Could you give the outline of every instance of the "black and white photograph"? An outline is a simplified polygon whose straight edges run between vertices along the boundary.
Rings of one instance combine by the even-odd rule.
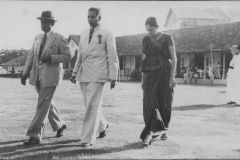
[[[60,160],[93,159],[240,159],[240,1],[61,1],[30,1],[0,1],[0,160]]]

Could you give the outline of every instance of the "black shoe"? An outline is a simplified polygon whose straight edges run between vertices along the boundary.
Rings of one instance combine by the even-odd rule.
[[[108,124],[106,128],[103,132],[99,133],[99,136],[96,138],[104,138],[106,135],[106,131],[109,127],[109,126]]]
[[[61,128],[57,130],[56,138],[57,137],[58,138],[63,136],[63,132],[65,128],[66,130],[67,126],[64,124]]]
[[[231,101],[227,103],[228,105],[235,104],[237,104],[235,102]]]
[[[159,137],[161,135],[152,135],[152,139],[155,139]]]
[[[167,140],[167,134],[165,133],[164,132],[161,136],[161,140]]]
[[[40,140],[36,138],[30,137],[29,140],[24,142],[23,144],[26,146],[35,145],[39,145],[40,144]]]

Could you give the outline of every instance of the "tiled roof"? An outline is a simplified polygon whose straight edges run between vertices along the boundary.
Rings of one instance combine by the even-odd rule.
[[[218,25],[205,26],[199,27],[189,28],[177,30],[163,31],[172,35],[175,42],[176,50],[177,53],[187,53],[206,52],[210,52],[210,42],[213,46],[213,49],[219,51],[228,51],[230,46],[233,44],[240,44],[240,22],[231,23]],[[117,53],[120,55],[142,55],[142,39],[147,34],[139,34],[135,35],[121,36],[116,38]],[[28,53],[22,55],[2,64],[10,64],[19,63],[24,64],[26,60]],[[78,44],[80,39],[80,35],[71,35],[71,38]]]
[[[172,35],[175,42],[176,50],[177,53],[181,53],[202,52],[210,52],[210,42],[213,46],[213,50],[222,50],[227,51],[232,44],[240,44],[240,22],[231,23],[218,25],[205,26],[199,27],[189,28],[177,30],[163,31]],[[139,55],[143,54],[141,47],[142,40],[145,34],[139,34],[137,35],[133,35],[117,37],[117,46],[118,54],[123,55]]]
[[[20,65],[24,65],[29,53],[27,51],[26,53],[22,55],[10,60],[10,61],[0,64],[2,65],[18,65],[20,62]]]

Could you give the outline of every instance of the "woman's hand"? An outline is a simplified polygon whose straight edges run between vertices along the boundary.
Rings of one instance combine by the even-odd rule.
[[[176,76],[171,75],[170,78],[170,87],[174,88],[175,87],[177,83],[175,77]]]

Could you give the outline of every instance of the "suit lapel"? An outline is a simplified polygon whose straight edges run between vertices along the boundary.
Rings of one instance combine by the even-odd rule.
[[[96,30],[93,34],[93,36],[90,43],[89,42],[88,48],[88,52],[91,52],[92,50],[96,45],[98,41],[97,40],[97,36],[99,32],[99,30]],[[89,41],[89,37],[88,35],[88,39]]]
[[[37,57],[38,57],[39,53],[42,40],[44,35],[42,34],[43,35],[39,36],[35,43],[37,43],[36,46],[36,51],[35,49]]]
[[[55,36],[54,35],[52,31],[47,39],[46,43],[43,49],[42,56],[41,56],[42,58],[44,54],[45,55],[47,50],[50,45],[51,43],[52,45],[52,41],[53,43],[55,39],[56,40]]]

